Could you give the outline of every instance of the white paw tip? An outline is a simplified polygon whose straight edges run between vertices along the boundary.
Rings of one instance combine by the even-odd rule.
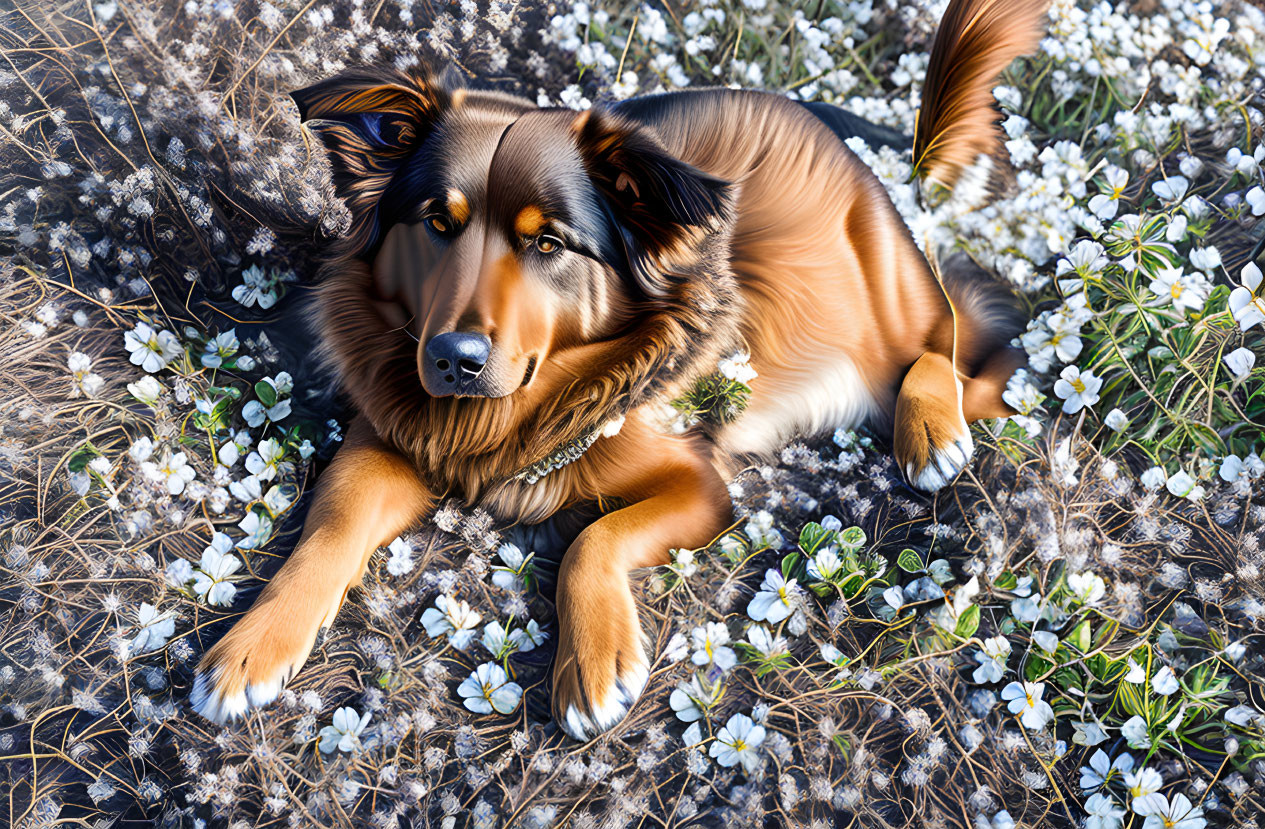
[[[961,436],[945,447],[933,449],[928,464],[920,471],[916,471],[912,465],[907,465],[905,472],[911,484],[917,489],[928,492],[936,491],[950,484],[967,465],[974,451],[973,441],[968,430],[964,430]]]
[[[574,739],[582,742],[587,741],[610,729],[623,720],[644,689],[649,677],[648,666],[638,662],[619,675],[613,687],[607,690],[601,702],[595,702],[588,712],[582,711],[573,704],[569,704],[559,724],[563,731]]]
[[[244,693],[226,694],[214,684],[218,672],[213,671],[209,673],[198,672],[195,676],[194,685],[190,695],[190,702],[195,712],[207,719],[221,725],[232,721],[244,715],[249,705]]]

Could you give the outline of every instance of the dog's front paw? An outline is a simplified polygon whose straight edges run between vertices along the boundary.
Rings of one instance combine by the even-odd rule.
[[[577,583],[574,575],[559,586],[560,636],[553,677],[552,707],[556,721],[569,736],[581,741],[587,741],[612,728],[624,719],[644,689],[649,676],[649,668],[635,606],[625,577],[612,577],[610,581],[585,586]]]
[[[246,615],[217,643],[204,655],[196,670],[190,701],[194,710],[205,718],[220,724],[231,722],[245,715],[249,709],[264,706],[276,699],[285,685],[305,662],[315,642],[318,626],[298,624],[294,618],[257,608]]]
[[[934,492],[950,484],[967,465],[973,455],[974,445],[968,429],[963,422],[961,432],[939,446],[929,444],[927,459],[920,464],[912,461],[906,464],[904,470],[910,484],[921,491]]]

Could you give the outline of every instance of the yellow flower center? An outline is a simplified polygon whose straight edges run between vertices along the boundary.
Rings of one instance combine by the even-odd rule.
[[[1183,291],[1183,285],[1179,282],[1175,282],[1171,287],[1170,291],[1171,295],[1174,299],[1179,298]]]
[[[738,752],[745,750],[747,746],[744,740],[740,739],[735,739],[732,745],[733,749]]]
[[[1071,381],[1070,383],[1074,390],[1078,393],[1083,393],[1086,389],[1085,383],[1079,378]]]

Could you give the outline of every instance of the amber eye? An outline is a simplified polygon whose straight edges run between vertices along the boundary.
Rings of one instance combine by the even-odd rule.
[[[451,233],[453,229],[452,221],[444,216],[437,214],[432,214],[424,218],[425,223],[436,233],[440,235],[447,235]]]
[[[544,254],[551,254],[563,249],[563,243],[559,238],[547,235],[542,235],[536,239],[535,245],[538,251]]]

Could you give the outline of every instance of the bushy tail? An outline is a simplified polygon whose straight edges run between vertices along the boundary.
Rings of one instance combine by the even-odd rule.
[[[952,0],[941,22],[933,45],[922,94],[922,103],[916,121],[913,145],[914,171],[925,180],[952,189],[964,169],[974,163],[980,155],[991,154],[998,149],[1001,136],[992,90],[997,77],[1014,59],[1034,51],[1045,30],[1049,0]]]

